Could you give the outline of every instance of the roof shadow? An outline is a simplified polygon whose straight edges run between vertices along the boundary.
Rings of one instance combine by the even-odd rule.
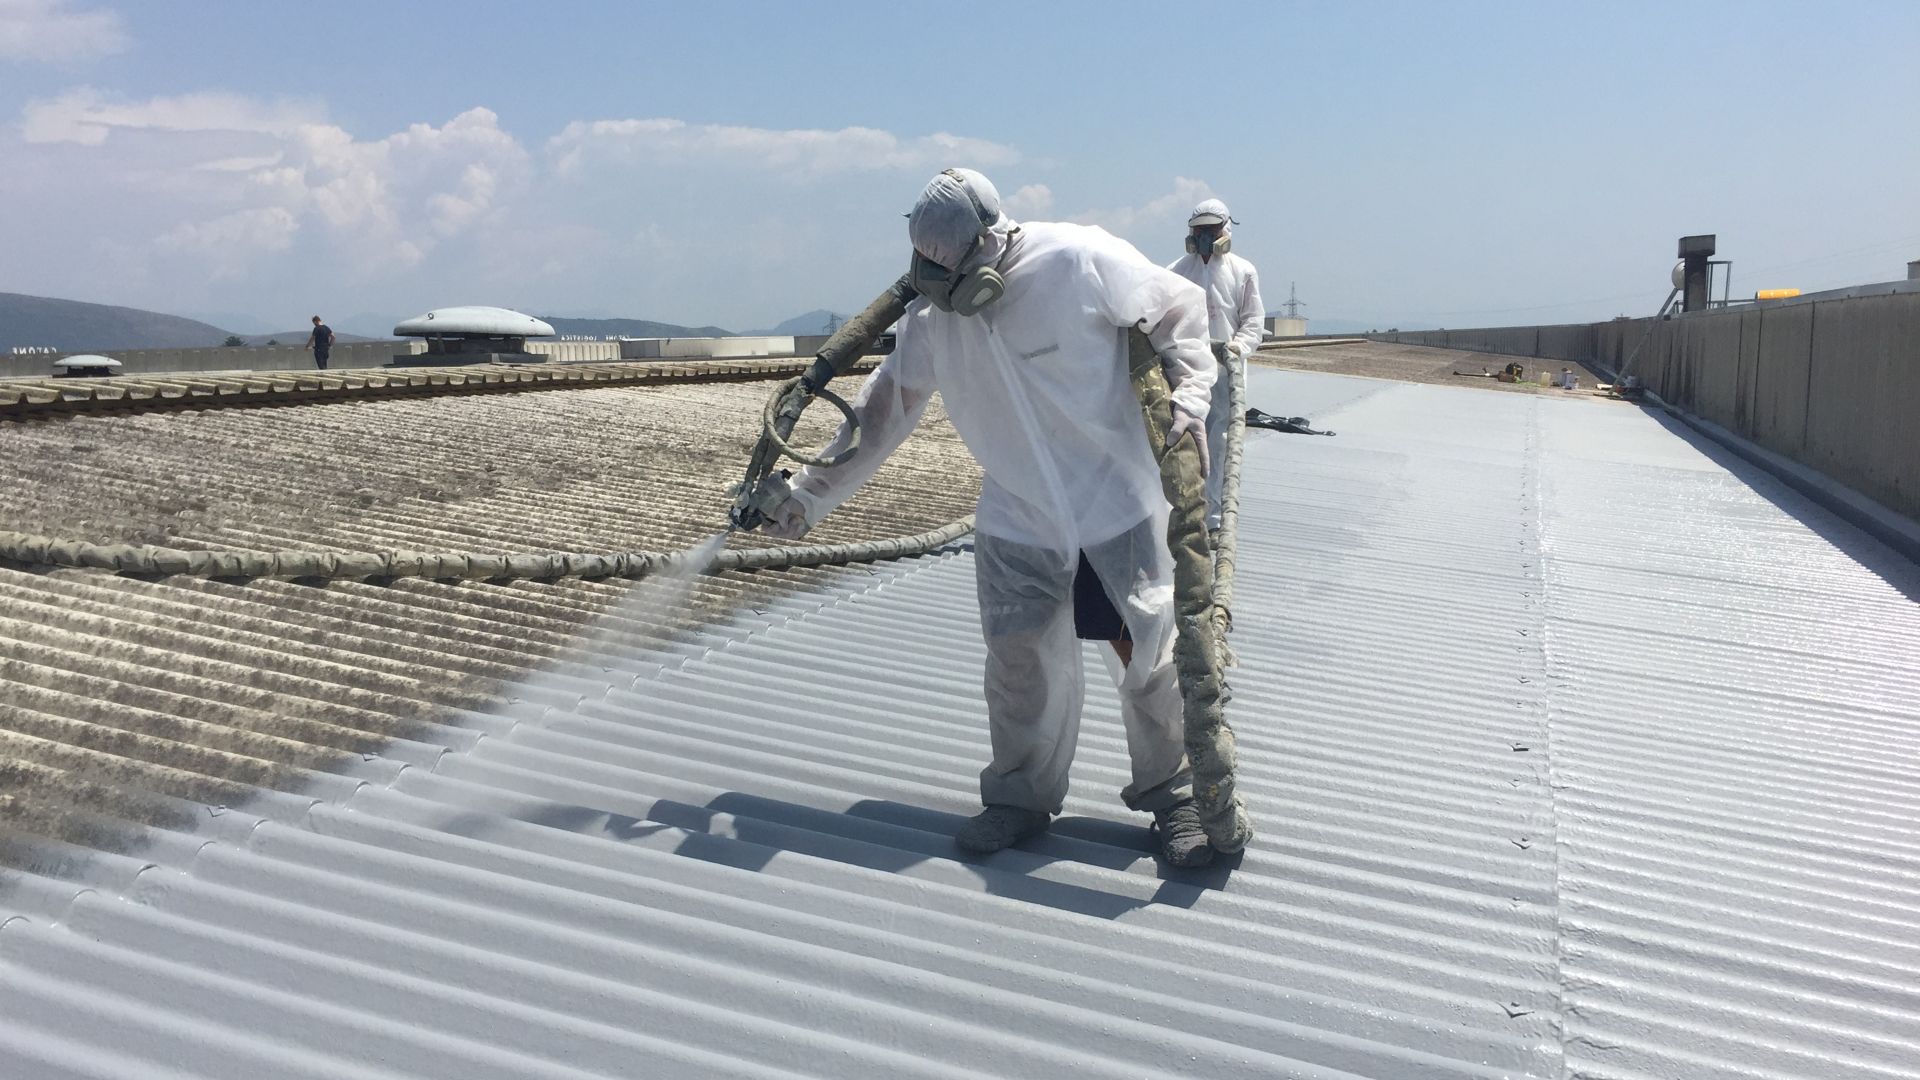
[[[1913,602],[1920,602],[1920,566],[1896,549],[1846,519],[1771,470],[1747,458],[1656,405],[1641,402],[1640,409],[1671,434],[1687,443],[1778,509],[1800,523]]]

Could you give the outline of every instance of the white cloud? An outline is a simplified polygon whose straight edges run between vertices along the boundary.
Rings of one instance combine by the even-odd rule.
[[[684,322],[753,325],[775,312],[862,302],[898,273],[906,253],[903,212],[932,170],[960,162],[990,167],[1019,157],[1009,146],[948,134],[900,135],[868,128],[786,130],[686,123],[666,118],[575,122],[530,149],[484,107],[366,139],[330,122],[317,104],[216,93],[135,99],[82,87],[30,103],[12,133],[0,129],[0,152],[11,164],[0,183],[11,212],[0,220],[0,247],[42,272],[33,285],[82,298],[99,295],[104,283],[121,299],[161,309],[272,307],[295,295],[338,310],[389,311],[476,301],[563,313],[585,307]],[[1050,200],[1037,184],[1015,194],[1034,207]]]
[[[280,163],[284,158],[284,151],[265,155],[239,156],[210,160],[198,163],[192,167],[199,171],[256,174]]]
[[[484,214],[490,207],[498,188],[498,179],[493,169],[478,163],[467,165],[456,191],[438,193],[428,197],[427,206],[431,214],[434,230],[439,235],[454,235]]]
[[[1051,213],[1054,203],[1053,193],[1046,184],[1030,184],[1020,188],[1002,200],[1002,208],[1016,220],[1041,218]]]
[[[275,169],[273,184],[290,188],[292,200],[313,210],[328,229],[354,253],[373,258],[390,258],[403,264],[419,261],[437,242],[473,229],[495,210],[504,194],[522,187],[531,169],[528,154],[515,138],[498,126],[498,117],[488,109],[474,107],[438,127],[420,122],[376,142],[360,142],[338,127],[310,126],[297,129],[287,150],[287,163],[298,171],[294,179]]]
[[[574,175],[593,162],[653,166],[727,165],[752,167],[765,172],[796,172],[811,177],[884,169],[936,169],[958,164],[983,167],[1015,162],[1019,155],[1012,148],[985,140],[940,133],[904,139],[885,131],[857,126],[835,130],[762,128],[715,125],[690,125],[672,118],[574,121],[547,142],[547,150],[559,175]]]
[[[1216,195],[1205,181],[1177,176],[1170,191],[1137,206],[1089,211],[1073,216],[1071,220],[1078,223],[1098,225],[1117,235],[1125,237],[1142,230],[1153,230],[1170,227],[1184,232],[1184,221],[1194,205]]]
[[[74,143],[93,146],[103,145],[115,131],[202,132],[248,133],[283,136],[321,120],[321,111],[314,106],[287,102],[262,102],[232,94],[210,93],[154,98],[137,103],[118,100],[95,89],[82,87],[50,100],[31,100],[22,111],[22,134],[28,143]]]
[[[128,39],[123,21],[116,12],[96,10],[76,10],[69,0],[0,0],[0,59],[52,62],[83,60],[118,53],[127,47]]]
[[[197,174],[196,199],[218,212],[179,223],[156,236],[155,248],[169,254],[222,252],[215,272],[231,273],[234,260],[284,252],[303,229],[331,251],[344,276],[365,278],[420,264],[438,243],[480,227],[505,193],[522,187],[530,159],[517,140],[499,128],[497,115],[483,108],[470,109],[440,126],[419,123],[381,139],[362,142],[338,126],[304,121],[304,111],[228,97],[198,96],[119,105],[60,109],[61,115],[84,117],[61,131],[83,146],[106,147],[108,132],[139,131],[175,137],[157,152],[177,154],[172,168]],[[272,153],[230,154],[187,162],[206,148],[208,131],[239,137],[247,146],[266,139]],[[128,183],[149,176],[148,194],[163,189],[170,175],[165,164],[128,172]]]
[[[184,222],[155,239],[155,246],[162,251],[188,255],[216,279],[230,278],[244,272],[253,259],[263,254],[284,251],[290,247],[299,226],[294,214],[280,207],[264,207],[238,211],[204,222]]]

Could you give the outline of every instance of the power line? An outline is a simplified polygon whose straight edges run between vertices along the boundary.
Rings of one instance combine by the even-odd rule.
[[[1768,273],[1831,261],[1838,259],[1912,245],[1920,243],[1920,234],[1854,249],[1773,265],[1742,269],[1743,274]]]
[[[1603,297],[1520,307],[1459,309],[1450,311],[1406,313],[1408,318],[1442,318],[1460,315],[1495,315],[1542,311],[1644,298],[1657,291],[1652,289]],[[1759,274],[1767,274],[1920,243],[1920,233],[1862,247],[1771,266],[1752,267],[1738,266],[1744,278]]]
[[[1423,318],[1434,318],[1457,315],[1502,314],[1547,310],[1591,304],[1596,304],[1643,298],[1651,294],[1652,290],[1640,290],[1635,292],[1619,294],[1612,296],[1521,307],[1495,309],[1479,308],[1437,312],[1413,312],[1411,316]]]

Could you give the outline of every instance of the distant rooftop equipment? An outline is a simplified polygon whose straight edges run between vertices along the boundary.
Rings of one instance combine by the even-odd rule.
[[[1682,291],[1682,311],[1689,312],[1707,309],[1710,299],[1710,278],[1709,261],[1716,252],[1716,237],[1713,233],[1680,237],[1678,244],[1678,255],[1682,265],[1676,269],[1681,278],[1674,285]]]
[[[545,321],[508,309],[485,306],[461,306],[436,309],[396,325],[393,332],[396,336],[426,338],[426,354],[397,354],[389,366],[417,366],[489,363],[544,363],[546,357],[526,351],[527,338],[554,337],[556,331]]]
[[[119,361],[103,355],[93,354],[78,354],[53,362],[54,377],[99,377],[116,375],[123,364]]]
[[[1800,296],[1802,291],[1796,288],[1759,289],[1755,294],[1754,300],[1759,301],[1788,299]]]
[[[1907,263],[1907,276],[1908,280],[1920,280],[1920,260],[1914,260]]]

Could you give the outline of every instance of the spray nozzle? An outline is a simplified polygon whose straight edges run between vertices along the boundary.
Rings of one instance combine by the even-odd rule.
[[[736,500],[729,516],[733,528],[739,530],[752,530],[767,521],[773,513],[792,493],[791,470],[781,469],[764,476],[755,483],[740,482],[730,490]]]
[[[763,429],[744,480],[733,488],[734,501],[729,517],[735,529],[748,530],[758,527],[792,494],[790,471],[776,467],[782,457],[810,466],[829,468],[850,460],[858,452],[860,437],[858,418],[849,402],[823,387],[811,388],[803,377],[784,381],[769,398],[763,414]],[[843,414],[850,433],[846,444],[838,453],[814,455],[795,449],[787,440],[802,411],[816,398],[829,402]]]

